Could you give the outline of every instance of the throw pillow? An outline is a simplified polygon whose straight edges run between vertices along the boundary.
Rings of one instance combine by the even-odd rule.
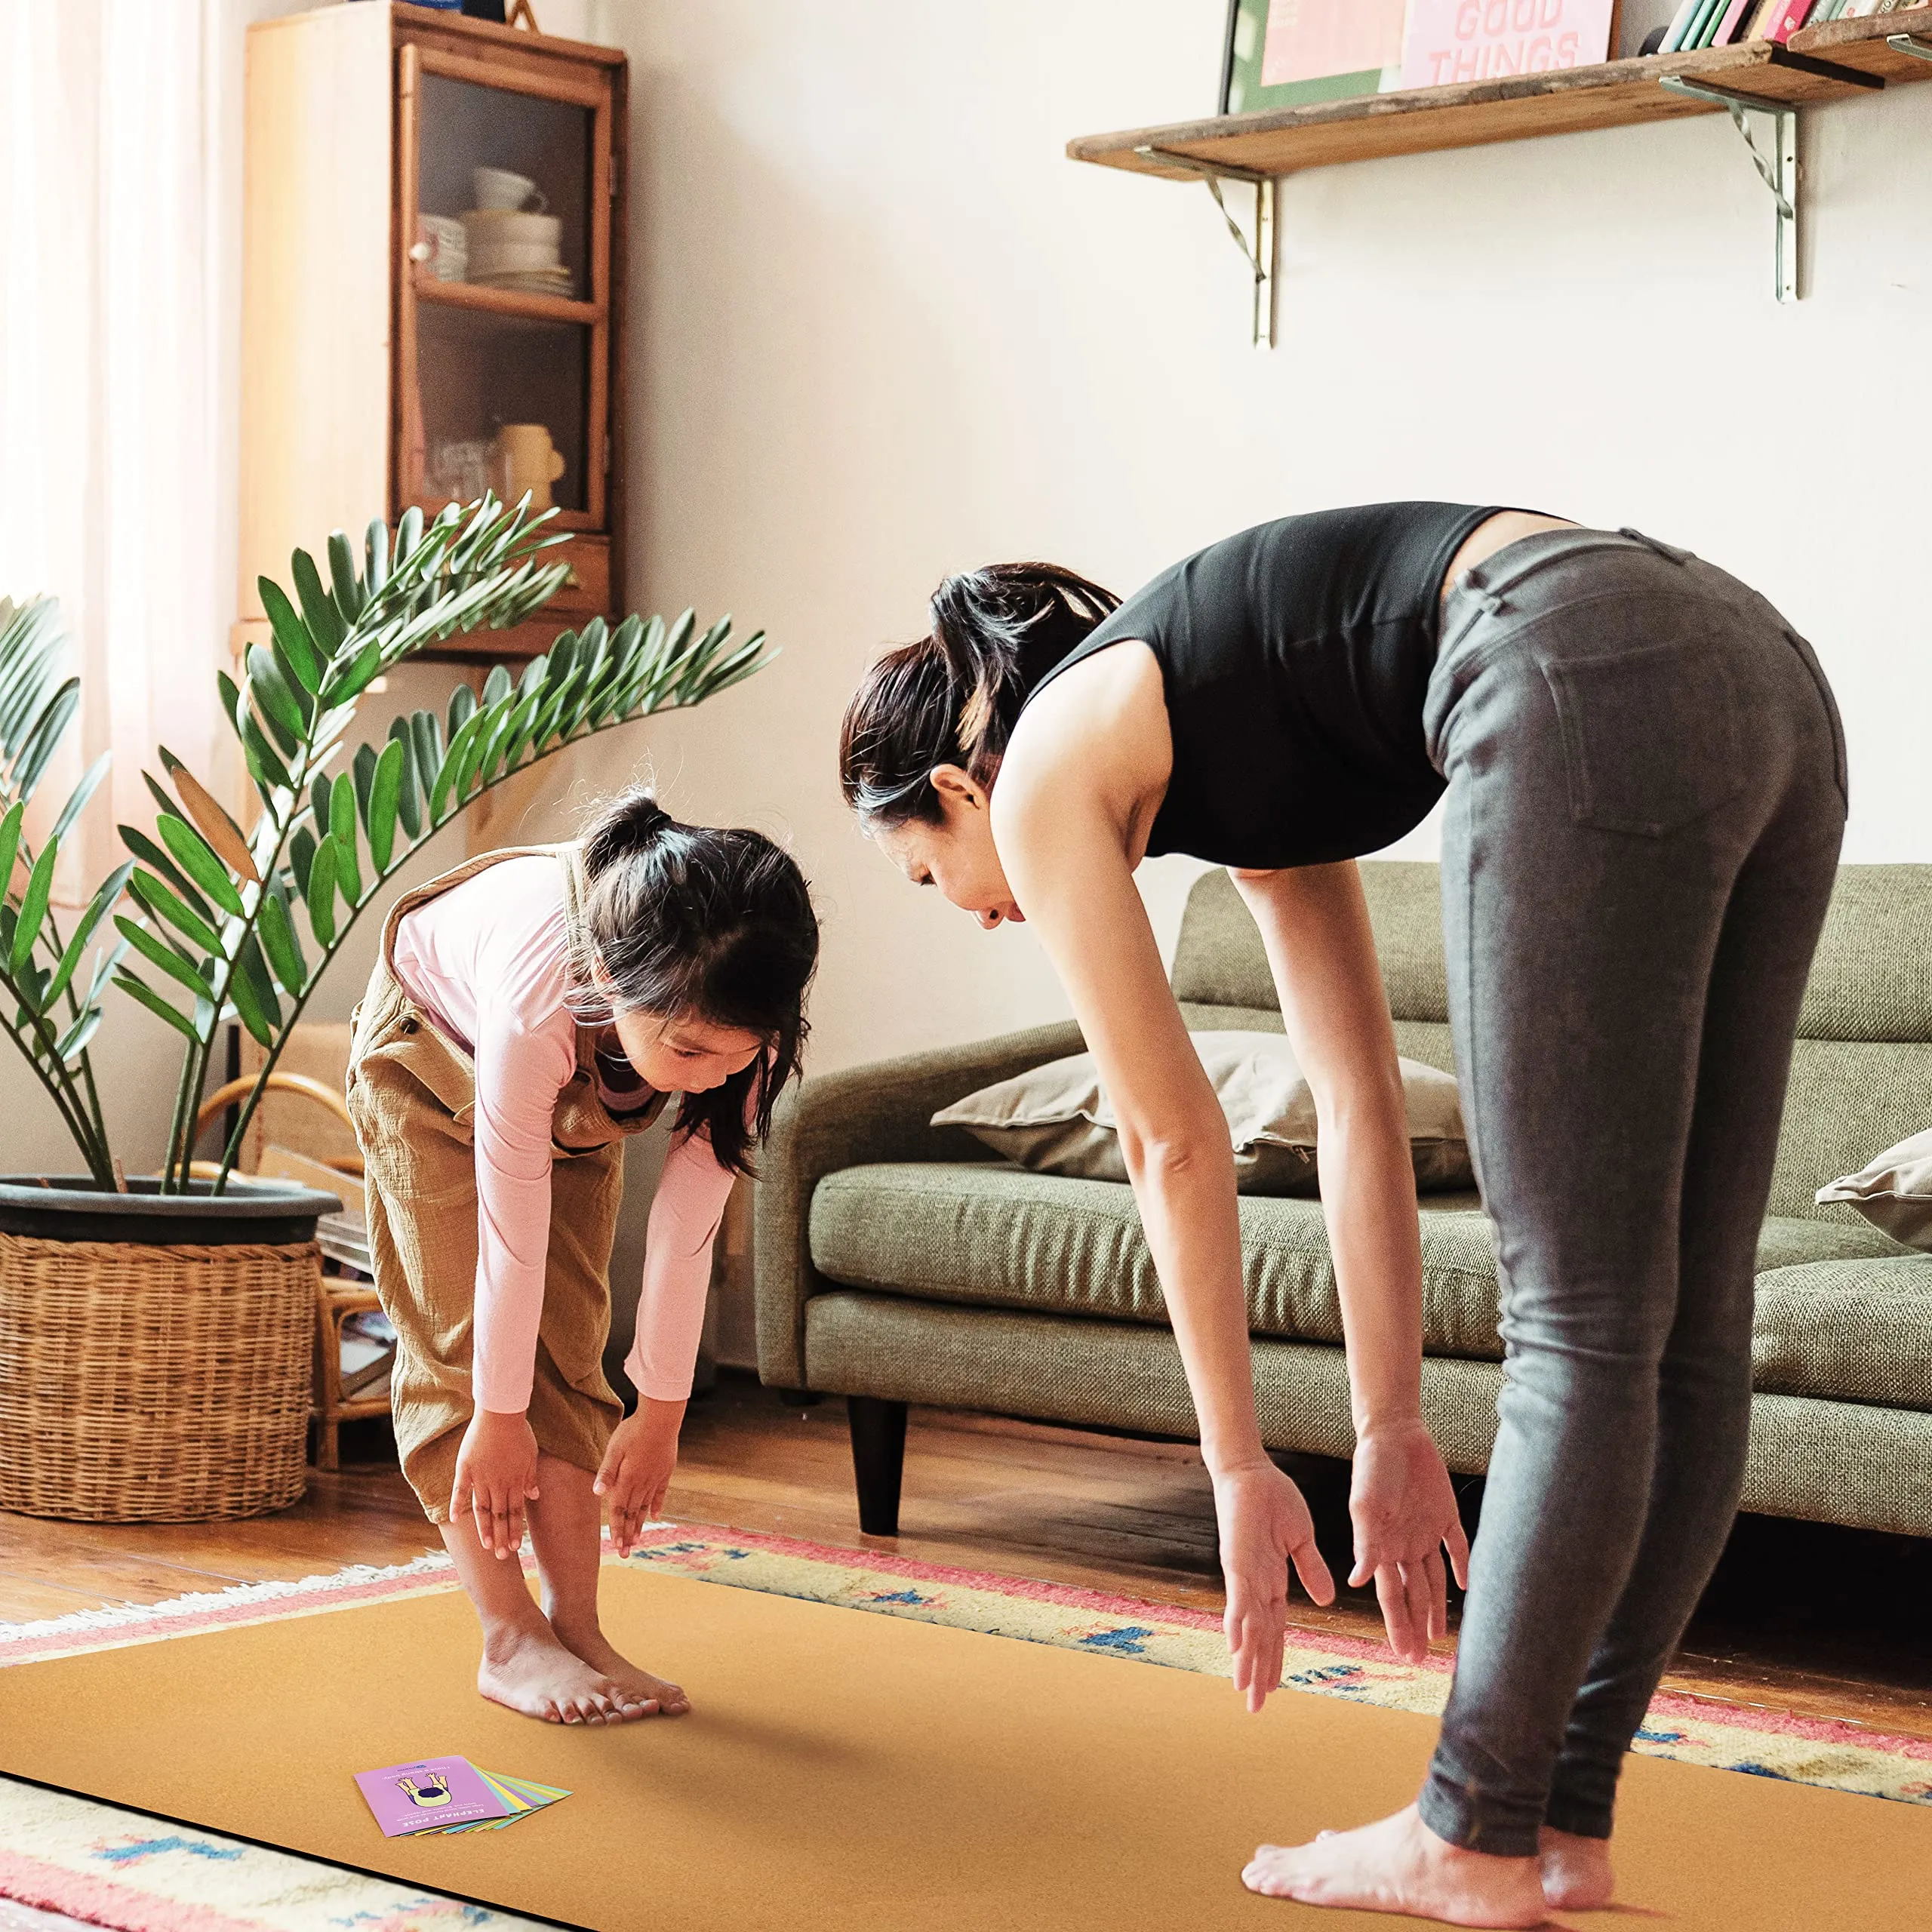
[[[1932,1130],[1909,1137],[1878,1156],[1860,1172],[1835,1180],[1817,1192],[1818,1203],[1847,1202],[1883,1232],[1905,1246],[1932,1251]]]
[[[1124,1181],[1128,1177],[1113,1113],[1091,1054],[1082,1054],[1046,1064],[975,1093],[932,1115],[932,1125],[958,1127],[1031,1171],[1081,1178]],[[1317,1192],[1316,1115],[1312,1094],[1285,1038],[1263,1032],[1209,1031],[1190,1035],[1228,1119],[1239,1191],[1250,1194],[1312,1195]],[[1400,1062],[1419,1193],[1466,1189],[1473,1184],[1456,1081],[1437,1069],[1405,1058]]]

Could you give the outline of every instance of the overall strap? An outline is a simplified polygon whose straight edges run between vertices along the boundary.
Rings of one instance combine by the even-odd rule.
[[[426,883],[403,894],[392,907],[384,922],[380,945],[380,958],[392,975],[395,971],[393,944],[399,921],[410,913],[494,865],[515,859],[540,856],[555,856],[563,860],[571,943],[574,949],[577,930],[574,912],[572,861],[580,849],[574,844],[506,847],[476,854]]]

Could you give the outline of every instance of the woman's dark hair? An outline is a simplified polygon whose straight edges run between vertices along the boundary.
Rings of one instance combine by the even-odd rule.
[[[682,825],[662,810],[647,791],[629,791],[601,810],[583,832],[586,922],[595,960],[574,961],[577,979],[596,1006],[672,1017],[686,1014],[758,1035],[769,1048],[715,1090],[685,1095],[675,1124],[681,1134],[706,1133],[720,1165],[749,1175],[751,1149],[768,1135],[774,1102],[798,1069],[808,1027],[803,1004],[817,963],[820,932],[806,880],[792,858],[756,831]]]
[[[929,776],[940,765],[955,764],[983,785],[990,785],[1025,700],[1043,678],[1120,604],[1116,595],[1069,571],[1047,563],[997,565],[947,577],[932,598],[931,634],[889,652],[869,669],[844,714],[840,749],[841,786],[847,801],[864,820],[886,825],[940,821],[943,808]]]

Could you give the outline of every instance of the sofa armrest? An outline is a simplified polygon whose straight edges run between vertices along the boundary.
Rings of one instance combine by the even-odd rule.
[[[805,1387],[803,1343],[804,1304],[829,1285],[812,1266],[808,1243],[812,1195],[820,1179],[845,1168],[878,1162],[984,1158],[985,1148],[961,1130],[932,1128],[931,1115],[980,1088],[1084,1049],[1078,1027],[1069,1021],[960,1046],[864,1065],[805,1079],[781,1098],[760,1159],[754,1235],[754,1281],[759,1371],[765,1383],[790,1389]]]

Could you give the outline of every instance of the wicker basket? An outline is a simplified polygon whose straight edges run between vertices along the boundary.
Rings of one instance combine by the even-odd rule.
[[[319,1249],[315,1241],[204,1245],[43,1238],[0,1231],[0,1509],[38,1516],[104,1521],[189,1521],[246,1517],[285,1507],[303,1496]]]

